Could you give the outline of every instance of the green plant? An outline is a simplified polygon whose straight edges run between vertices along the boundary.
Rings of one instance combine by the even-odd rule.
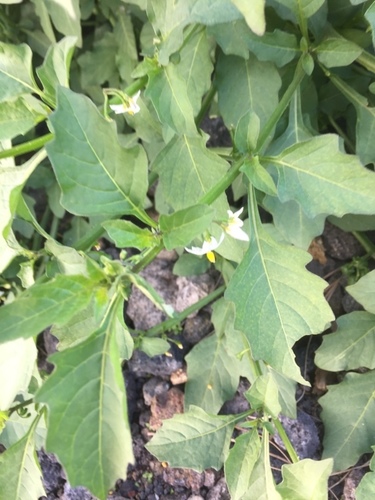
[[[296,416],[295,383],[307,384],[296,365],[292,347],[303,336],[323,333],[335,318],[323,295],[326,282],[306,270],[310,240],[322,233],[326,216],[359,236],[365,245],[368,262],[375,254],[373,246],[360,231],[375,228],[375,142],[371,139],[375,126],[373,99],[375,2],[352,0],[237,0],[114,0],[55,2],[27,1],[12,5],[10,0],[0,2],[0,143],[0,269],[2,273],[0,320],[0,385],[0,441],[7,449],[0,457],[0,489],[4,499],[37,498],[44,494],[34,450],[44,444],[59,457],[72,485],[84,485],[102,500],[133,459],[121,362],[130,358],[136,346],[153,355],[167,351],[175,329],[193,311],[213,301],[214,334],[202,340],[188,355],[188,380],[185,393],[185,413],[166,421],[147,447],[154,455],[176,467],[223,468],[232,499],[276,498],[295,499],[326,499],[328,475],[352,465],[375,444],[373,397],[375,381],[375,307],[373,270],[347,289],[366,309],[338,318],[338,332],[326,335],[316,357],[317,366],[333,371],[352,371],[365,366],[367,373],[349,373],[321,399],[325,429],[323,461],[299,460],[278,418],[280,414]],[[180,253],[179,265],[193,274],[208,269],[205,254],[222,274],[223,287],[178,315],[138,273],[165,248]],[[131,332],[123,320],[123,306],[133,286],[137,287],[164,312],[168,320],[147,332]],[[232,136],[233,147],[208,149],[199,123],[210,110],[221,115]],[[59,342],[59,352],[50,357],[56,369],[43,380],[36,367],[35,337],[50,325]],[[282,467],[283,481],[275,486],[269,462],[269,434],[278,431],[293,463]],[[252,385],[246,395],[252,409],[241,415],[217,415],[223,403],[234,395],[241,375],[248,378]],[[104,236],[120,248],[137,248],[139,254],[112,260],[94,246]],[[151,218],[148,189],[157,182],[154,204],[158,219]],[[374,482],[372,471],[360,486],[363,497]],[[272,214],[273,224],[261,222],[258,206]],[[244,430],[229,448],[235,426]],[[27,419],[19,413],[27,406]],[[38,204],[31,194],[39,193]]]

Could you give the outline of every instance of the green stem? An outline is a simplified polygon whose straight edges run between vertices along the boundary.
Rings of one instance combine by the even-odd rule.
[[[235,162],[226,173],[219,182],[212,187],[199,201],[198,203],[211,205],[233,182],[236,178],[238,176],[240,167],[243,165],[243,157],[241,159]]]
[[[36,219],[33,219],[33,224],[36,231],[36,232],[33,238],[32,245],[32,250],[35,251],[40,249],[42,245],[42,237],[46,237],[46,232],[44,231],[44,227],[46,227],[51,214],[51,210],[49,206],[47,206],[44,212],[41,220],[40,225],[37,223]]]
[[[157,246],[152,248],[147,252],[145,254],[141,261],[139,261],[132,269],[132,273],[136,273],[140,271],[154,260],[157,256],[164,248],[164,245],[165,244],[161,243]]]
[[[168,319],[143,333],[148,337],[154,337],[160,335],[161,332],[171,331],[191,314],[201,309],[223,295],[226,288],[224,284],[206,296],[179,313],[173,318]]]
[[[294,93],[298,87],[301,83],[305,75],[302,64],[302,56],[298,62],[293,79],[274,111],[262,130],[259,136],[258,140],[255,154],[259,153],[266,143],[272,131],[287,108]]]
[[[0,159],[17,156],[31,152],[41,148],[48,142],[54,138],[54,134],[50,133],[45,135],[22,144],[13,147],[9,149],[4,151],[0,151]]]
[[[30,404],[34,403],[34,398],[30,398],[30,399],[23,401],[25,402],[20,403],[15,406],[10,408],[9,411],[9,416],[13,415],[11,414],[25,407],[30,405]]]
[[[371,256],[373,258],[375,258],[375,246],[367,236],[363,233],[357,231],[353,231],[352,233],[362,246],[365,250],[367,254]]]
[[[332,117],[331,115],[327,115],[330,123],[337,133],[337,134],[343,138],[349,150],[352,154],[355,154],[355,147],[353,143],[349,138],[345,132],[343,130],[336,122]]]
[[[281,438],[290,457],[293,463],[297,463],[299,460],[299,458],[284,429],[280,421],[277,418],[272,420]]]
[[[356,60],[356,62],[360,64],[364,67],[369,71],[373,73],[375,73],[375,56],[365,51],[364,50]]]
[[[214,84],[212,84],[207,94],[204,96],[201,108],[198,114],[195,119],[195,122],[198,127],[207,113],[213,99],[217,91],[217,90]]]

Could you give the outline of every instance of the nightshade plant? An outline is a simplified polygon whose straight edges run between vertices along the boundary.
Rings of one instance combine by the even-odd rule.
[[[335,317],[324,297],[325,281],[307,270],[309,243],[322,232],[326,218],[358,237],[366,248],[365,264],[371,263],[375,248],[361,231],[375,228],[375,129],[374,84],[375,1],[354,0],[51,0],[0,0],[0,260],[2,304],[0,311],[0,442],[7,450],[0,455],[0,498],[34,500],[45,494],[34,449],[44,447],[58,456],[72,485],[83,485],[102,500],[133,459],[122,367],[135,348],[145,348],[150,355],[166,352],[175,329],[191,311],[212,302],[214,333],[197,344],[188,355],[184,413],[167,420],[146,447],[159,459],[178,467],[223,469],[232,499],[327,499],[327,479],[331,472],[345,470],[375,446],[375,271],[369,272],[346,289],[365,309],[339,317],[337,331],[325,335],[315,363],[324,370],[349,372],[320,399],[325,430],[323,460],[299,459],[279,421],[279,414],[296,417],[295,384],[306,384],[291,350],[298,339],[326,331]],[[200,273],[213,264],[221,274],[223,285],[189,310],[177,314],[138,273],[164,249],[178,251],[180,272]],[[134,285],[165,313],[167,320],[150,331],[132,332],[124,322],[123,307]],[[58,352],[49,359],[56,366],[51,375],[40,374],[36,366],[36,336],[49,326],[59,341]],[[200,124],[206,114],[221,116],[232,137],[232,147],[208,149]],[[269,435],[278,430],[292,462],[282,467],[282,482],[276,486],[270,468]],[[241,375],[252,383],[246,395],[252,409],[240,415],[218,415],[222,404],[234,395]],[[103,236],[123,250],[119,260],[111,259],[95,246]],[[358,499],[371,498],[375,474],[369,471],[358,488]],[[260,207],[272,216],[272,224],[260,219]],[[126,252],[127,248],[138,249],[137,256]],[[148,194],[150,186],[156,186],[154,197]],[[238,436],[231,448],[234,426]]]

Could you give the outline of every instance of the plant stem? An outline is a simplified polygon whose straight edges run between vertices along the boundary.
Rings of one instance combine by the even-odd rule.
[[[284,429],[279,419],[275,418],[277,419],[273,419],[273,422],[281,438],[290,457],[293,463],[297,463],[299,460],[299,458]]]
[[[41,148],[48,142],[54,138],[54,134],[50,133],[45,135],[24,143],[13,147],[9,149],[4,151],[0,151],[0,159],[17,156],[28,153]]]
[[[157,336],[161,333],[167,331],[171,331],[191,314],[201,309],[223,295],[226,288],[225,285],[223,285],[212,292],[187,308],[173,318],[168,319],[161,323],[144,332],[144,335],[148,337],[153,337]]]
[[[134,265],[133,269],[132,267],[132,272],[135,273],[139,272],[141,270],[153,261],[157,256],[164,248],[164,245],[165,244],[161,243],[157,246],[152,248],[146,253],[145,254],[141,261]]]
[[[25,402],[20,403],[15,406],[10,408],[9,411],[9,416],[16,411],[17,411],[25,407],[30,405],[30,404],[34,403],[34,398],[30,398],[30,399],[23,401]]]
[[[301,83],[305,75],[302,64],[302,56],[298,61],[293,79],[277,106],[262,130],[259,136],[255,153],[258,154],[266,143],[272,131],[288,106],[293,95],[297,88]]]
[[[243,163],[243,158],[239,159],[229,169],[219,182],[215,185],[200,199],[198,203],[210,205],[230,186],[239,174],[239,170]]]
[[[353,231],[352,233],[362,246],[365,250],[367,254],[371,256],[373,258],[375,258],[375,246],[367,236],[363,233],[357,231]]]
[[[204,96],[201,108],[198,114],[195,119],[195,122],[198,127],[205,116],[217,91],[217,90],[214,84],[212,84],[207,94]]]
[[[375,57],[371,54],[365,51],[363,51],[360,55],[360,56],[355,60],[369,71],[373,73],[375,73]]]

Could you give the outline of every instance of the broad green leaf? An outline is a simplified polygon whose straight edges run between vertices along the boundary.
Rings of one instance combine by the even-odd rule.
[[[58,275],[55,279],[47,283],[38,284],[34,285],[20,295],[15,301],[0,308],[0,343],[6,342],[20,337],[25,338],[35,336],[53,323],[62,324],[66,322],[75,314],[89,303],[95,283],[83,276],[70,276]]]
[[[243,16],[231,0],[197,0],[193,2],[191,13],[191,22],[207,25],[219,24],[220,23],[230,22],[243,17]]]
[[[292,419],[297,419],[296,396],[295,398],[296,387],[296,383],[292,380],[279,373],[268,366],[267,368],[270,375],[272,376],[276,383],[278,388],[278,400],[280,404],[281,408],[281,413],[286,416]]]
[[[109,322],[90,336],[86,341],[74,347],[53,355],[49,358],[56,366],[55,370],[39,391],[36,397],[37,402],[46,403],[49,409],[48,418],[47,450],[56,453],[65,468],[71,486],[85,485],[100,500],[106,499],[109,490],[118,478],[124,477],[128,463],[133,461],[133,457],[127,410],[125,387],[120,364],[120,356],[113,328],[113,322]]]
[[[202,273],[206,272],[210,264],[208,259],[203,259],[191,254],[183,253],[179,258],[173,267],[173,274],[180,276],[190,276],[204,274]]]
[[[79,0],[45,0],[46,6],[55,27],[59,32],[66,36],[71,35],[77,37],[77,46],[82,47],[82,39],[80,19],[80,13]]]
[[[228,169],[228,164],[217,155],[208,150],[205,145],[207,137],[188,137],[184,135],[180,137],[174,137],[158,155],[154,161],[153,168],[159,175],[159,184],[157,190],[157,196],[175,210],[181,210],[199,202],[202,197],[221,179]],[[226,215],[227,203],[223,193],[213,205],[218,211],[217,216]]]
[[[73,55],[74,49],[77,39],[74,37],[66,37],[59,42],[50,46],[43,63],[36,71],[39,78],[42,83],[45,93],[51,101],[53,103],[55,103],[56,89],[58,85],[69,87],[69,75],[70,63]]]
[[[375,382],[375,370],[362,374],[348,373],[341,383],[329,387],[328,393],[318,400],[323,409],[321,415],[324,425],[323,458],[333,457],[334,461],[334,471],[344,470],[356,463],[361,455],[371,451],[371,444],[375,442],[375,426],[373,417],[375,410],[374,390]]]
[[[147,248],[154,247],[157,243],[157,239],[153,233],[149,229],[145,228],[143,229],[129,221],[121,220],[112,220],[101,223],[102,225],[107,232],[109,236],[115,243],[118,248],[136,248],[140,250]]]
[[[245,395],[252,408],[257,410],[261,409],[265,413],[270,415],[274,418],[277,418],[281,411],[281,406],[278,400],[278,387],[276,382],[270,373],[261,375],[257,378]]]
[[[31,0],[34,5],[35,13],[39,18],[43,33],[47,38],[50,43],[56,43],[56,38],[54,29],[52,25],[51,19],[47,8],[45,0]]]
[[[321,333],[334,318],[332,313],[322,294],[327,283],[305,270],[305,265],[312,259],[308,253],[293,247],[277,243],[265,230],[259,220],[256,203],[252,200],[249,208],[251,229],[250,234],[251,238],[249,248],[243,260],[234,273],[226,292],[226,298],[234,303],[236,308],[236,328],[244,332],[249,341],[254,359],[261,359],[270,364],[273,368],[292,379],[301,383],[305,383],[295,362],[292,348],[295,342],[304,335]]]
[[[183,46],[180,51],[180,60],[176,68],[178,73],[186,83],[188,96],[193,108],[194,116],[198,114],[201,108],[201,102],[204,95],[209,89],[211,84],[211,75],[213,68],[211,53],[213,48],[213,44],[211,39],[207,37],[206,30],[202,29],[193,35]]]
[[[116,53],[118,48],[114,34],[111,32],[106,32],[100,39],[94,42],[92,50],[84,52],[77,60],[82,70],[81,78],[82,86],[89,91],[90,87],[103,85],[106,81],[110,81],[114,74],[117,74],[116,59]]]
[[[291,10],[297,20],[301,14],[305,19],[310,17],[317,12],[324,2],[324,0],[275,0],[275,2]]]
[[[276,490],[271,468],[270,464],[269,449],[269,436],[267,431],[265,428],[263,431],[261,452],[259,457],[253,468],[248,482],[249,486],[248,490],[243,496],[241,500],[252,500],[256,498],[258,500],[281,500],[281,497]]]
[[[260,129],[260,122],[259,118],[256,113],[250,110],[241,116],[236,127],[234,135],[234,142],[235,146],[241,153],[245,154],[250,151],[255,150],[257,142],[259,137]]]
[[[370,465],[371,472],[366,473],[360,482],[356,490],[356,500],[367,500],[370,498],[374,497],[375,493],[375,472],[374,474],[375,466],[375,459],[373,454]],[[372,450],[375,451],[375,446],[372,446]]]
[[[375,107],[370,107],[367,98],[363,96],[337,76],[331,75],[331,81],[353,105],[355,107],[357,115],[356,130],[356,152],[364,165],[375,162],[375,146],[373,142],[368,140],[368,137],[375,133]]]
[[[248,491],[251,474],[255,464],[260,456],[261,446],[257,430],[253,430],[244,433],[237,437],[234,445],[230,451],[224,466],[225,477],[232,500],[241,500],[244,494]]]
[[[30,48],[27,44],[13,45],[0,42],[0,102],[10,100],[22,94],[38,93],[39,90],[34,80],[32,72],[32,53]]]
[[[364,14],[364,16],[370,25],[372,33],[372,42],[374,47],[375,45],[375,1],[374,3],[373,1]]]
[[[323,233],[326,216],[322,214],[310,219],[303,211],[301,206],[296,202],[292,200],[282,203],[276,196],[266,196],[263,200],[263,205],[272,215],[274,225],[283,237],[285,242],[288,242],[304,250],[308,249],[313,239]]]
[[[247,38],[251,33],[251,31],[243,18],[231,22],[227,22],[218,24],[214,24],[207,29],[207,33],[215,38],[216,41],[226,55],[233,55],[241,57],[244,59],[248,59],[249,55],[249,48],[247,42]]]
[[[0,344],[0,380],[8,382],[1,384],[0,390],[0,410],[8,410],[18,393],[27,390],[34,368],[37,356],[37,350],[33,339],[24,339],[20,338],[15,340]]]
[[[260,164],[258,156],[253,156],[250,158],[245,158],[244,162],[240,169],[246,176],[254,187],[263,192],[273,196],[277,196],[277,191],[276,187],[272,178],[265,168]]]
[[[250,5],[246,0],[231,0],[234,5],[235,5],[245,18],[246,22],[251,29],[256,35],[260,36],[264,35],[266,24],[264,8],[265,10],[265,0],[253,0]]]
[[[170,350],[170,344],[166,340],[159,338],[143,337],[141,342],[138,348],[150,357],[164,354]]]
[[[53,255],[57,262],[59,270],[62,274],[69,275],[79,275],[88,276],[87,263],[87,259],[76,250],[74,248],[62,245],[51,238],[49,238],[45,244],[45,248],[47,252]]]
[[[214,211],[209,205],[195,205],[185,209],[177,211],[170,215],[161,215],[159,220],[160,228],[163,233],[163,241],[167,250],[172,250],[177,247],[187,245],[197,236],[198,236],[207,230],[213,219],[214,215]]]
[[[346,154],[340,151],[338,136],[329,134],[316,137],[288,148],[275,157],[267,157],[262,160],[263,165],[277,171],[278,179],[277,183],[279,200],[283,202],[294,200],[300,204],[308,217],[313,218],[320,214],[331,214],[339,217],[347,213],[373,214],[375,210],[375,198],[373,194],[375,190],[375,174],[363,167],[356,156]]]
[[[277,69],[272,63],[258,61],[255,56],[250,55],[248,61],[235,56],[223,56],[218,59],[216,81],[218,92],[218,97],[219,107],[225,123],[228,128],[235,127],[243,114],[250,109],[254,111],[259,118],[261,130],[278,104],[278,93],[280,88],[281,82]]]
[[[158,430],[150,442],[146,445],[147,449],[161,461],[166,461],[173,467],[192,468],[200,472],[211,467],[218,470],[222,467],[228,454],[231,437],[235,425],[244,418],[243,415],[218,416],[208,414],[203,410],[194,406],[190,406],[189,411],[183,414],[175,414],[173,418],[164,421],[162,428]]]
[[[346,289],[354,298],[358,302],[369,312],[375,314],[375,269],[361,278],[358,282],[353,285],[347,287]]]
[[[119,8],[117,12],[117,21],[114,28],[114,33],[118,46],[118,50],[116,56],[116,61],[119,71],[122,80],[128,84],[132,82],[131,74],[138,62],[138,58],[137,47],[130,13],[124,8]]]
[[[284,499],[290,498],[294,500],[327,500],[328,496],[327,490],[328,486],[328,479],[332,471],[333,465],[332,459],[328,459],[320,461],[316,461],[309,459],[305,459],[296,463],[285,465],[281,469],[283,477],[282,482],[276,487],[277,491],[281,494]]]
[[[0,210],[1,214],[0,225],[0,240],[2,240],[8,236],[13,218],[25,183],[35,169],[46,157],[46,151],[43,149],[38,152],[29,160],[21,166],[9,167],[4,167],[0,166]]]
[[[363,367],[371,369],[375,369],[375,316],[369,313],[360,311],[355,311],[337,318],[338,331],[324,336],[322,345],[318,348],[315,354],[315,362],[317,366],[326,370],[335,372],[353,370]]]
[[[0,103],[0,141],[7,139],[12,139],[18,135],[23,135],[40,122],[46,119],[48,115],[48,108],[39,101],[30,95],[24,95],[14,100]]]
[[[149,76],[149,81],[145,92],[145,96],[150,99],[155,109],[162,124],[167,125],[180,135],[185,134],[188,136],[196,137],[198,134],[194,120],[193,108],[188,96],[187,89],[187,83],[180,75],[174,64],[170,63],[164,67],[153,73]]]
[[[70,212],[79,215],[112,215],[130,213],[142,218],[143,214],[142,207],[146,196],[147,186],[147,158],[140,145],[130,149],[123,149],[118,142],[115,124],[104,119],[90,99],[59,86],[58,93],[58,107],[50,118],[55,134],[55,139],[47,145],[47,150],[62,191],[61,203]]]
[[[336,32],[333,29],[318,45],[315,50],[319,61],[328,68],[333,67],[348,66],[359,57],[363,50],[360,46],[342,37]]]
[[[231,399],[234,395],[238,387],[240,362],[229,350],[225,336],[216,332],[200,341],[189,353],[186,357],[187,367],[187,375],[188,379],[185,388],[185,408],[189,408],[191,405],[198,406],[207,412],[215,414],[219,411],[224,402]]]
[[[346,232],[355,231],[366,231],[375,230],[375,215],[356,215],[348,214],[340,218],[332,216],[328,218],[329,222],[330,222],[341,229]]]
[[[36,419],[27,434],[20,440],[0,455],[0,489],[2,498],[9,500],[33,500],[46,495],[42,481],[42,474],[36,456],[34,444],[34,432],[38,419]]]

